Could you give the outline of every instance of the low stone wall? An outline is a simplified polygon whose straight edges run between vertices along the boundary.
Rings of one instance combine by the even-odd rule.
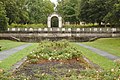
[[[35,42],[39,42],[39,41],[48,39],[51,40],[57,40],[66,39],[72,41],[92,41],[98,38],[103,38],[120,37],[120,28],[34,28],[36,29],[30,28],[7,28],[9,29],[5,32],[1,32],[0,35],[0,39],[7,39],[19,41]]]
[[[25,32],[23,33],[28,32],[43,32],[41,33],[47,32],[47,33],[60,32],[58,33],[62,32],[75,33],[73,32],[87,33],[112,33],[117,32],[115,33],[120,33],[120,28],[8,28],[7,32]]]
[[[48,39],[51,40],[57,40],[66,39],[72,41],[92,41],[98,38],[109,38],[114,37],[112,38],[116,37],[120,37],[120,33],[0,33],[0,39],[7,39],[19,41],[34,42],[39,42],[39,41]]]

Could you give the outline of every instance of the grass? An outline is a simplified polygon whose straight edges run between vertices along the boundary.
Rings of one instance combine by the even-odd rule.
[[[75,46],[77,46],[77,48],[81,51],[84,56],[85,56],[94,63],[100,66],[101,68],[106,69],[110,69],[114,67],[115,65],[116,64],[112,61],[106,58],[95,53],[91,51],[76,44],[72,44]],[[33,44],[31,45],[33,46],[30,46],[12,55],[6,59],[1,62],[0,63],[0,68],[7,70],[9,70],[13,64],[14,64],[19,61],[24,57],[28,55],[36,46],[37,48],[37,43]],[[106,38],[108,39],[100,39],[94,42],[88,42],[83,44],[91,45],[95,47],[95,46],[100,47],[102,47],[99,49],[102,49],[106,51],[107,50],[109,51],[107,52],[113,53],[113,51],[114,51],[118,52],[120,49],[119,44],[120,46],[119,40],[120,42],[119,38],[113,38],[115,39],[109,38],[110,39]],[[5,41],[8,42],[10,41]],[[14,43],[13,41],[12,43]],[[108,47],[105,47],[106,46]]]
[[[93,42],[87,42],[82,44],[84,44],[97,48],[105,51],[110,53],[111,54],[118,56],[120,56],[120,38],[102,38],[100,39],[99,39]]]
[[[0,68],[4,69],[5,70],[10,70],[12,68],[12,64],[13,65],[17,62],[19,61],[26,56],[36,47],[37,47],[37,45],[39,44],[35,43],[30,46],[14,54],[10,56],[4,60],[0,62]]]
[[[115,64],[116,63],[106,58],[95,53],[91,51],[76,44],[73,45],[77,46],[77,48],[79,48],[83,55],[87,57],[89,60],[98,65],[102,68],[106,70],[113,68],[114,68]]]
[[[8,40],[0,40],[0,46],[2,46],[1,50],[4,51],[2,50],[7,50],[21,45],[26,43],[21,42],[17,42]]]

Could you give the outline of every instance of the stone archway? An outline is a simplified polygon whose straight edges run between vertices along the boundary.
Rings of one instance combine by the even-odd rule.
[[[51,21],[52,17],[57,17],[58,19],[58,24],[59,22],[58,27],[61,28],[62,26],[62,17],[56,13],[51,14],[49,17],[48,15],[48,19],[47,23],[49,28],[51,28]]]
[[[59,22],[58,17],[54,16],[51,18],[51,27],[53,27],[58,28],[59,24]]]

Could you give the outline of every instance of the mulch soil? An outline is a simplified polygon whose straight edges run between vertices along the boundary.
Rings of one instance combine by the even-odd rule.
[[[68,73],[80,73],[81,70],[84,70],[89,67],[86,67],[85,63],[78,59],[71,59],[69,60],[57,60],[59,61],[55,60],[50,60],[52,61],[48,60],[41,60],[36,64],[32,64],[26,61],[21,67],[14,72],[14,74],[16,77],[20,75],[23,75],[28,77],[30,76],[33,78],[30,80],[37,80],[36,75],[43,75],[48,74],[57,78],[57,77],[68,76],[72,76]]]

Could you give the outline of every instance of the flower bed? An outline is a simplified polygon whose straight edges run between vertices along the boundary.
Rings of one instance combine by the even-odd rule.
[[[32,51],[27,57],[28,57],[28,61],[31,63],[37,63],[40,61],[38,60],[43,60],[43,59],[52,61],[53,60],[63,60],[77,58],[82,58],[82,54],[80,50],[79,50],[67,41],[65,40],[61,40],[63,41],[56,41],[58,42],[53,41],[55,42],[49,41],[42,41],[39,45],[36,50]]]
[[[65,40],[60,40],[62,41],[53,41],[55,42],[49,41],[44,41],[40,42],[38,47],[27,56],[27,60],[25,64],[19,69],[15,72],[15,76],[17,76],[16,78],[22,78],[24,75],[25,79],[26,77],[33,80],[40,79],[44,76],[50,77],[54,78],[59,79],[59,77],[62,77],[66,75],[66,76],[70,76],[73,71],[75,74],[81,71],[82,70],[84,70],[92,68],[89,63],[87,63],[84,59],[80,50],[74,46],[69,42]],[[21,76],[18,76],[19,74]]]
[[[109,70],[96,70],[93,68],[92,68],[90,64],[85,61],[80,50],[77,49],[79,48],[74,47],[71,43],[65,40],[60,41],[55,42],[47,41],[42,41],[36,49],[30,53],[27,57],[28,58],[26,62],[18,69],[12,74],[5,74],[1,73],[0,75],[0,79],[7,80],[43,80],[120,80],[120,60],[116,60],[117,64],[113,69]]]

